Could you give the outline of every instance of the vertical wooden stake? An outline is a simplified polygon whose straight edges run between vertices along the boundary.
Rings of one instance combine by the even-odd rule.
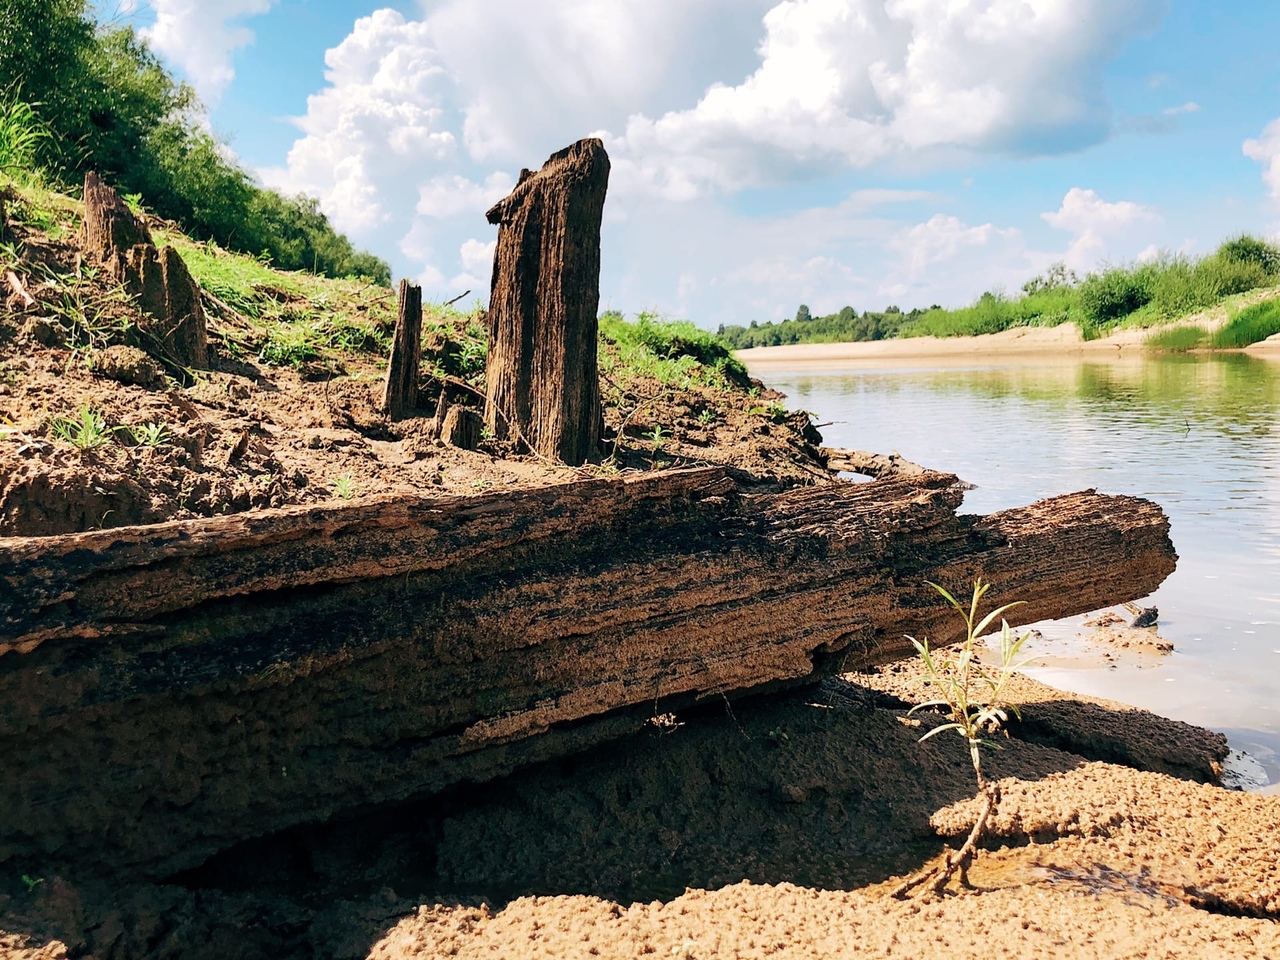
[[[402,279],[399,292],[399,307],[384,392],[382,408],[393,420],[404,418],[416,410],[418,398],[418,380],[421,356],[422,298],[421,287]]]
[[[529,445],[539,454],[576,466],[599,454],[602,424],[597,354],[601,222],[611,164],[600,139],[584,139],[553,155],[537,174],[524,170],[514,192],[487,212],[488,221],[499,226],[490,299],[485,421],[496,437],[517,439]]]

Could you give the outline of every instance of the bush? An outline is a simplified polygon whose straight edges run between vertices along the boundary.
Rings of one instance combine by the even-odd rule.
[[[1216,256],[1223,261],[1244,264],[1254,264],[1260,267],[1269,275],[1280,276],[1280,248],[1274,244],[1246,234],[1227,239],[1216,251]]]
[[[1138,267],[1111,267],[1098,274],[1091,274],[1079,285],[1079,299],[1083,320],[1095,326],[1103,326],[1119,320],[1148,304],[1153,299],[1152,280],[1153,270],[1146,266]]]
[[[641,371],[667,381],[673,376],[681,378],[690,377],[695,373],[694,366],[700,365],[715,371],[727,381],[744,388],[751,383],[745,366],[732,355],[730,346],[722,337],[682,320],[665,320],[649,313],[641,313],[634,322],[627,322],[620,313],[610,311],[600,316],[600,336],[619,346],[631,364]]]
[[[151,212],[182,223],[189,234],[243,253],[263,254],[285,269],[307,269],[333,277],[361,276],[388,286],[391,269],[383,260],[355,250],[348,239],[335,231],[310,197],[286,198],[259,185],[205,129],[193,89],[177,82],[131,28],[98,29],[87,0],[0,0],[0,89],[20,103],[0,108],[0,167],[43,168],[67,189],[79,183],[85,171],[94,169],[123,193],[140,195]],[[36,112],[53,135],[39,136]]]

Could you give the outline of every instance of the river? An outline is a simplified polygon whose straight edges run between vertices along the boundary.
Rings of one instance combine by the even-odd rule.
[[[1083,488],[1138,495],[1157,501],[1168,513],[1179,560],[1176,571],[1144,604],[1159,606],[1159,635],[1175,644],[1172,655],[1122,657],[1106,663],[1088,640],[1083,617],[1037,625],[1045,637],[1034,645],[1042,658],[1028,673],[1061,688],[1118,700],[1225,732],[1234,750],[1230,769],[1251,789],[1280,785],[1280,364],[1233,353],[1216,356],[1150,356],[1108,360],[1019,359],[959,367],[903,366],[876,368],[755,367],[751,372],[789,396],[789,405],[811,410],[828,445],[887,452],[957,475],[978,486],[966,495],[965,511],[984,513]]]

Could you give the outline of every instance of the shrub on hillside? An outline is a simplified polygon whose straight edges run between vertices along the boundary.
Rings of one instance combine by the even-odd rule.
[[[1246,234],[1227,239],[1216,251],[1216,256],[1221,260],[1228,262],[1256,265],[1272,276],[1280,276],[1280,246]]]

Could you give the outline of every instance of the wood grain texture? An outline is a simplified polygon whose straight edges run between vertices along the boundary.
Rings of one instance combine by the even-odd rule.
[[[552,155],[537,174],[524,170],[514,191],[488,211],[488,221],[499,226],[489,308],[489,349],[486,372],[486,423],[498,438],[518,439],[543,456],[579,466],[599,453],[602,426],[597,357],[601,225],[610,164],[600,139],[584,139]]]
[[[418,382],[421,363],[422,299],[422,288],[402,279],[399,290],[398,311],[389,363],[383,393],[382,410],[394,420],[402,419],[416,411],[418,400]]]
[[[1023,599],[1022,622],[1074,614],[1152,592],[1177,560],[1159,507],[1135,498],[1078,493],[985,517],[958,516],[955,477],[933,473],[758,494],[741,489],[721,468],[705,468],[465,497],[397,496],[46,538],[0,539],[0,727],[0,751],[10,788],[0,793],[0,861],[21,856],[155,876],[194,865],[239,841],[350,810],[485,779],[631,731],[656,714],[707,700],[811,683],[831,673],[902,656],[907,632],[943,642],[956,634],[953,619],[925,579],[963,591],[978,573],[994,582],[992,602]]]

